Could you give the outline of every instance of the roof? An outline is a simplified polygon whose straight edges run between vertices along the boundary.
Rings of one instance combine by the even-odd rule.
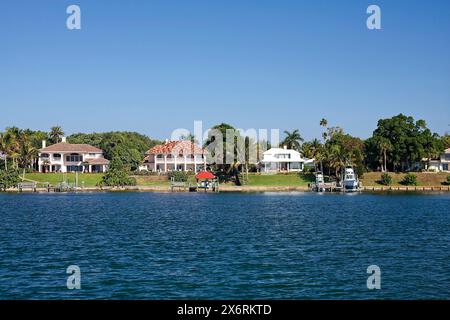
[[[174,154],[172,155],[179,154],[204,154],[204,149],[203,149],[190,141],[169,141],[164,144],[159,145],[155,146],[146,152],[147,155],[152,154]]]
[[[263,153],[264,155],[268,154],[266,155],[286,154],[292,154],[299,155],[301,154],[297,151],[292,149],[276,148],[271,148]]]
[[[216,177],[215,175],[208,171],[202,171],[198,173],[197,173],[195,177],[195,178],[200,180],[201,179],[215,179]]]
[[[60,143],[54,144],[44,148],[43,148],[38,151],[42,153],[45,152],[64,152],[85,153],[102,153],[104,152],[100,149],[95,147],[87,144],[73,144],[62,142]]]
[[[85,161],[84,162],[90,165],[108,165],[110,161],[102,157],[101,158],[97,158],[85,159]]]
[[[276,148],[271,148],[263,153],[263,159],[260,161],[264,163],[267,162],[305,162],[306,159],[303,159],[301,155],[298,151],[292,149]],[[281,157],[283,158],[278,158],[277,156],[281,154],[290,154],[289,158]]]

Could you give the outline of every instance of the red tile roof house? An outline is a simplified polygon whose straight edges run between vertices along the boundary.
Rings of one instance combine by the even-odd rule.
[[[155,146],[146,152],[146,156],[144,160],[144,165],[149,171],[158,172],[181,171],[192,171],[197,172],[206,169],[206,158],[204,149],[189,141],[167,141],[164,144]]]
[[[102,150],[87,144],[71,144],[66,142],[66,138],[64,136],[61,143],[54,144],[47,147],[46,145],[46,141],[42,141],[42,147],[39,151],[38,168],[40,172],[75,172],[98,173],[107,171],[109,165],[109,161],[103,157],[103,152]]]

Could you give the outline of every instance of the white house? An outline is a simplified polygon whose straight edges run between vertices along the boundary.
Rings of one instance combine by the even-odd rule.
[[[263,168],[262,167],[263,172],[288,172],[295,171],[293,172],[303,171],[305,163],[313,161],[303,158],[300,153],[294,150],[285,148],[272,148],[268,150],[263,153],[263,158],[261,161]]]
[[[206,169],[206,158],[204,149],[189,141],[167,141],[163,144],[155,146],[146,152],[146,156],[143,165],[140,169],[156,172],[181,171],[193,171],[195,172]]]
[[[66,142],[66,138],[64,136],[61,143],[54,144],[47,147],[46,145],[46,141],[42,141],[42,147],[39,151],[38,166],[39,172],[75,172],[98,173],[107,171],[109,165],[109,161],[103,157],[103,151],[100,149],[87,144],[71,144]]]
[[[450,147],[443,152],[438,159],[433,159],[429,161],[428,168],[426,168],[430,171],[436,171],[441,172],[439,171],[449,172],[450,156]]]

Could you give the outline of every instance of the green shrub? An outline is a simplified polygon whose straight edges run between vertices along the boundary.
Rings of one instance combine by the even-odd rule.
[[[446,180],[447,181],[443,183],[446,185],[450,185],[450,175],[448,175]]]
[[[414,186],[417,185],[417,176],[415,174],[409,173],[408,174],[407,173],[401,183],[404,185],[410,186]]]
[[[17,184],[21,181],[18,170],[10,170],[6,171],[2,170],[1,172],[0,170],[0,190],[5,190],[12,187],[17,186]]]
[[[174,181],[179,182],[185,182],[188,180],[189,174],[188,172],[182,171],[172,171],[168,173],[168,179],[171,180],[173,179]]]
[[[107,172],[103,175],[102,180],[99,184],[101,186],[135,186],[137,183],[135,178],[129,176],[128,171],[124,167],[121,161],[117,160],[112,160],[110,167]]]
[[[384,185],[388,186],[392,184],[392,178],[389,174],[385,173],[384,172],[381,176],[381,178],[380,182],[383,186]]]

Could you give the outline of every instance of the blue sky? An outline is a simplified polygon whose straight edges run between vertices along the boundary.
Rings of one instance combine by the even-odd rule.
[[[261,128],[300,129],[303,136],[309,139],[320,136],[319,120],[325,116],[330,125],[340,125],[349,133],[365,138],[371,135],[379,118],[389,117],[401,112],[425,119],[431,129],[441,134],[450,129],[450,1],[344,1],[252,0],[228,1],[208,0],[162,1],[42,0],[38,1],[8,0],[0,3],[0,129],[13,125],[44,130],[55,124],[61,125],[67,133],[118,130],[134,130],[163,140],[176,128],[192,129],[194,120],[202,120],[206,127],[225,121],[239,128]],[[371,31],[366,28],[366,8],[371,4],[380,5],[382,12],[382,31]],[[82,13],[82,30],[69,31],[66,27],[66,7],[71,4],[80,5]]]

